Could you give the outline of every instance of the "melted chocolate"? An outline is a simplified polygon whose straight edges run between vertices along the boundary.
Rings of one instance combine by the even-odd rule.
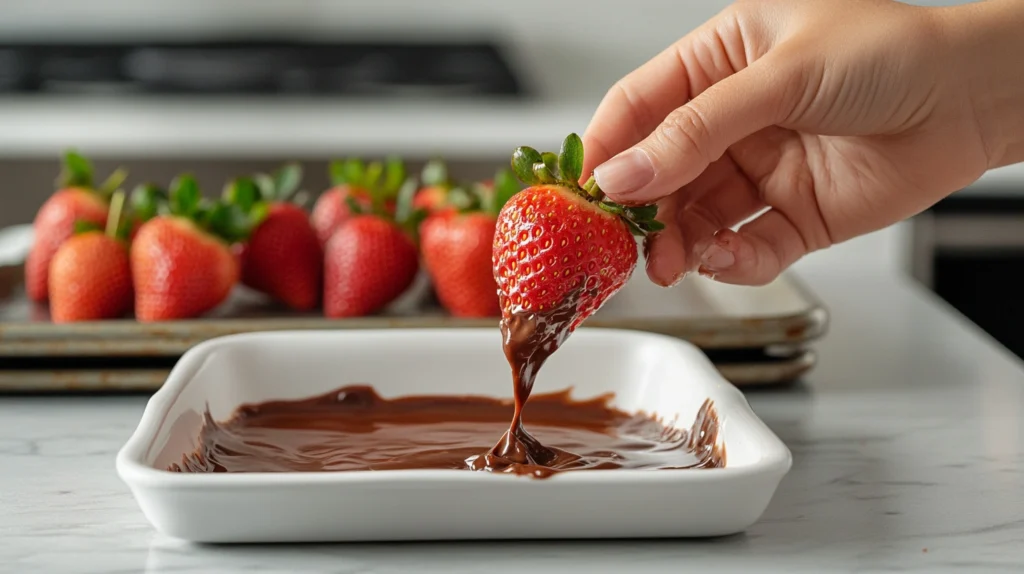
[[[513,401],[467,396],[414,396],[391,399],[380,398],[369,386],[350,386],[318,397],[294,401],[276,401],[243,406],[227,421],[219,424],[206,412],[197,450],[184,456],[181,462],[168,468],[177,472],[291,472],[416,469],[484,469],[543,477],[555,472],[600,469],[671,469],[724,467],[726,454],[718,438],[718,420],[712,402],[705,402],[689,431],[667,426],[644,414],[632,415],[608,406],[610,395],[583,401],[570,400],[569,391],[534,396],[527,415],[538,442],[550,456],[542,461],[498,465],[480,462],[493,437],[508,427],[509,415],[516,409]]]
[[[278,401],[242,407],[227,423],[219,424],[206,412],[199,448],[168,468],[178,472],[261,472],[426,469],[461,469],[548,476],[555,472],[597,469],[672,469],[725,467],[725,451],[718,439],[718,418],[711,400],[704,402],[689,432],[641,414],[631,415],[608,406],[610,395],[587,401],[571,401],[568,391],[533,397],[528,418],[536,435],[526,431],[523,414],[539,369],[570,335],[577,315],[574,295],[567,304],[544,313],[513,312],[500,320],[503,348],[513,374],[514,401],[465,396],[421,396],[384,400],[369,387],[354,386],[302,401]],[[486,445],[503,430],[500,441],[488,450]],[[510,406],[513,420],[508,425]]]
[[[548,357],[556,351],[571,333],[569,327],[575,315],[575,305],[566,305],[545,314],[518,312],[503,317],[500,323],[503,349],[512,371],[514,398],[514,409],[511,425],[494,447],[477,461],[476,469],[503,470],[520,465],[532,467],[558,467],[571,454],[547,447],[526,431],[522,421],[523,411],[530,397],[537,373]]]

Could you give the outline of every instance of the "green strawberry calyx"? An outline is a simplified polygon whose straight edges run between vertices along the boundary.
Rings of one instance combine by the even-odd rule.
[[[132,215],[142,222],[148,221],[160,214],[161,206],[169,201],[168,191],[154,183],[147,182],[136,186],[129,197],[129,205]]]
[[[302,168],[298,163],[292,162],[283,166],[271,174],[257,173],[251,176],[241,176],[227,182],[222,191],[221,201],[233,210],[238,210],[247,215],[249,225],[254,229],[267,218],[272,203],[293,203],[304,208],[308,200],[308,194],[300,188],[302,177]]]
[[[438,157],[427,162],[422,169],[420,178],[423,185],[431,187],[439,187],[449,189],[456,187],[456,183],[450,178],[449,171],[445,162]]]
[[[240,201],[229,201],[223,198],[215,200],[203,197],[194,175],[186,173],[175,178],[170,185],[168,193],[164,196],[159,188],[150,185],[140,186],[133,193],[133,206],[137,212],[142,211],[151,216],[172,216],[190,220],[204,231],[230,244],[245,241],[266,215],[266,209],[260,209],[257,205],[267,205],[255,199],[249,206]],[[155,204],[155,212],[150,211]],[[254,189],[256,185],[249,180]],[[138,200],[134,199],[137,192]]]
[[[359,159],[352,159],[332,162],[328,168],[334,186],[347,186],[351,189],[345,196],[345,202],[351,214],[377,216],[395,224],[410,236],[414,242],[418,242],[418,227],[428,214],[426,210],[414,208],[414,198],[421,186],[415,177],[408,176],[404,162],[398,157],[392,156],[387,158],[383,162],[377,161],[366,163]],[[394,202],[393,211],[390,203]]]
[[[258,197],[264,202],[290,202],[303,206],[308,202],[309,194],[300,188],[303,176],[302,166],[296,162],[290,162],[282,166],[271,174],[257,173],[251,178],[257,189]],[[230,190],[230,182],[228,188],[224,191],[227,195]]]
[[[113,195],[121,186],[127,178],[128,174],[127,170],[120,168],[115,169],[97,188],[94,183],[94,167],[92,162],[74,150],[67,150],[64,155],[61,170],[56,182],[57,186],[61,188],[77,188],[90,190],[108,202]]]
[[[404,162],[399,157],[391,156],[382,161],[372,161],[366,164],[362,159],[354,158],[333,161],[329,165],[329,173],[331,182],[335,187],[346,186],[352,189],[366,194],[370,200],[375,211],[384,211],[388,200],[396,200],[408,178]],[[350,191],[349,196],[354,195]]]
[[[395,224],[407,234],[413,242],[419,244],[419,227],[429,214],[425,209],[415,207],[414,199],[419,189],[419,182],[412,176],[403,181],[395,195],[395,206],[393,214],[387,207],[386,199],[371,190],[370,205],[366,206],[351,195],[345,197],[346,204],[351,214],[358,216],[374,216],[382,218]]]
[[[517,193],[522,190],[522,186],[510,169],[502,169],[497,172],[491,184],[480,182],[464,185],[454,185],[447,194],[445,203],[460,213],[467,213],[482,212],[490,215],[497,216],[506,203]]]
[[[517,177],[526,185],[559,185],[593,203],[603,210],[620,218],[634,235],[644,236],[664,229],[664,225],[655,219],[658,209],[656,204],[637,206],[625,206],[608,200],[592,175],[584,185],[578,184],[582,176],[584,153],[582,139],[573,132],[563,142],[559,153],[547,152],[539,152],[532,147],[524,146],[517,148],[513,153],[511,165]]]

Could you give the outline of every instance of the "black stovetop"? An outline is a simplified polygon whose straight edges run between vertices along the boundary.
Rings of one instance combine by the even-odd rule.
[[[196,43],[132,44],[0,44],[0,95],[42,93],[65,94],[108,93],[215,95],[386,96],[393,95],[436,96],[524,97],[526,92],[497,44],[485,42],[469,43],[320,43],[241,41],[217,42]]]

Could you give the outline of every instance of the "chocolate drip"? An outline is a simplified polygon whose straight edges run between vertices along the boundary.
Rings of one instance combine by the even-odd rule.
[[[570,334],[569,326],[575,315],[574,305],[567,305],[545,314],[518,312],[502,318],[500,325],[504,352],[512,370],[515,408],[509,429],[489,452],[477,460],[475,468],[486,470],[505,470],[514,465],[525,465],[543,467],[552,466],[569,455],[543,445],[524,428],[522,417],[523,411],[529,399],[537,374],[547,358],[557,350]]]

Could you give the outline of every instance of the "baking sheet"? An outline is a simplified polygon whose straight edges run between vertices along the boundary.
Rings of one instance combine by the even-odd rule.
[[[428,281],[422,274],[410,291],[381,315],[332,321],[317,314],[299,315],[277,306],[258,293],[238,287],[229,301],[205,318],[146,324],[129,319],[60,325],[51,324],[46,307],[26,300],[23,287],[23,269],[19,266],[0,266],[0,392],[35,392],[78,391],[87,392],[152,391],[160,387],[173,364],[189,348],[210,338],[237,333],[268,330],[495,327],[496,319],[457,319],[446,315],[433,299]],[[699,276],[690,277],[668,290],[652,284],[640,271],[584,328],[603,327],[649,331],[686,339],[702,347],[726,378],[739,386],[776,384],[794,380],[813,367],[815,359],[806,344],[825,333],[828,313],[795,278],[785,275],[769,285],[758,288],[723,285]]]
[[[263,296],[238,287],[230,300],[206,318],[145,324],[129,319],[58,325],[50,323],[46,307],[29,302],[23,294],[21,267],[0,267],[0,357],[49,356],[178,356],[195,344],[214,337],[243,332],[277,330],[410,328],[452,328],[496,326],[496,319],[458,319],[446,315],[430,298],[428,283],[422,275],[415,287],[384,314],[368,317],[333,320],[314,314],[298,315],[269,303]],[[791,276],[785,275],[769,285],[757,288],[724,285],[699,276],[690,277],[669,290],[650,283],[641,271],[588,322],[588,326],[640,330],[670,335],[688,340],[703,348],[759,348],[768,346],[802,344],[821,336],[826,330],[827,313],[817,300]]]

